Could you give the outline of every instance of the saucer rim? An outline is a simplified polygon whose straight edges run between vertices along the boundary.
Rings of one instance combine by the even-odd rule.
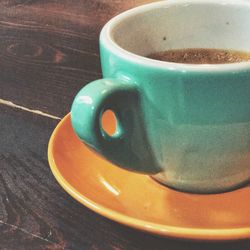
[[[246,239],[250,239],[250,227],[228,228],[210,229],[202,228],[180,227],[161,224],[146,221],[128,216],[99,204],[92,200],[88,198],[79,192],[66,180],[57,167],[57,165],[53,154],[54,144],[57,136],[61,131],[63,124],[70,120],[70,113],[68,113],[57,125],[50,137],[48,145],[48,160],[50,168],[55,178],[62,188],[72,197],[86,207],[95,212],[103,216],[119,223],[142,231],[147,232],[165,237],[192,240],[218,241],[235,240]]]

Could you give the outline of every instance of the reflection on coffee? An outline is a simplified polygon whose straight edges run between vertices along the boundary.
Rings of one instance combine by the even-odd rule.
[[[163,61],[179,63],[194,64],[221,64],[234,63],[246,61],[250,61],[250,52],[242,51],[230,50],[218,49],[196,48],[186,48],[188,49],[183,49],[169,50],[161,52],[153,53],[147,56],[149,58]]]

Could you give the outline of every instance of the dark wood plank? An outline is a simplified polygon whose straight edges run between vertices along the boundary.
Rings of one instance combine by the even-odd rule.
[[[67,194],[62,189],[57,183],[50,170],[47,161],[47,146],[50,135],[57,123],[57,121],[31,113],[20,111],[6,106],[0,105],[0,137],[1,138],[0,149],[0,249],[114,249],[143,249],[141,250],[154,249],[189,250],[207,249],[250,249],[250,241],[245,241],[222,243],[202,243],[188,242],[171,239],[165,239],[131,229],[127,227],[120,225],[94,213],[74,200]]]
[[[112,1],[103,0],[83,1],[74,0],[51,1],[38,0],[34,1],[27,1],[2,0],[0,6],[0,98],[9,100],[23,106],[44,111],[55,115],[62,116],[69,112],[73,98],[80,88],[89,82],[101,77],[101,72],[99,58],[98,41],[99,33],[103,25],[114,15],[124,10],[147,1],[124,1],[120,0]]]

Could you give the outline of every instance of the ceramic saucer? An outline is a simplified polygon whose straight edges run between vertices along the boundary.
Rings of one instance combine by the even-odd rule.
[[[70,119],[70,115],[67,115],[58,125],[52,135],[49,143],[48,154],[50,166],[55,177],[62,187],[74,198],[87,207],[100,214],[110,219],[134,228],[167,237],[198,240],[232,240],[237,239],[250,238],[250,186],[245,187],[234,191],[221,194],[205,195],[190,194],[178,192],[161,185],[148,176],[130,172],[119,168],[106,161],[90,150],[77,138],[72,129]],[[103,124],[111,130],[114,124],[112,116],[107,114]]]

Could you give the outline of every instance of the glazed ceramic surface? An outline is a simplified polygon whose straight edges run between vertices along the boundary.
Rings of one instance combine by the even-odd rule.
[[[70,120],[69,114],[62,120],[53,133],[50,140],[48,152],[50,165],[54,175],[62,187],[72,196],[77,200],[89,208],[100,214],[118,222],[141,230],[167,237],[173,237],[185,239],[201,240],[224,240],[243,239],[250,238],[250,205],[249,201],[250,193],[250,187],[248,186],[234,191],[221,194],[206,195],[190,194],[175,191],[164,186],[156,182],[149,176],[135,173],[121,169],[107,161],[103,159],[83,144],[82,144],[73,131]],[[105,118],[104,123],[105,127],[110,131],[114,131],[114,124],[112,116],[109,113]]]
[[[103,28],[100,38],[101,60],[104,79],[93,82],[82,89],[75,98],[72,108],[72,123],[75,131],[82,141],[115,164],[128,169],[153,175],[158,180],[167,185],[183,191],[207,193],[226,191],[248,182],[250,178],[250,62],[218,65],[189,65],[157,61],[143,57],[153,52],[176,48],[196,47],[237,49],[250,51],[250,1],[174,1],[170,0],[151,4],[133,9],[114,18]],[[117,129],[113,136],[107,135],[100,124],[100,117],[107,108],[113,110],[117,118]]]

